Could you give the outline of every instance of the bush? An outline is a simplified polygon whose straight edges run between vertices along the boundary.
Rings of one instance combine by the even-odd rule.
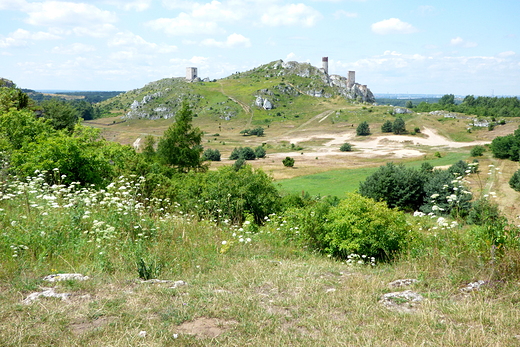
[[[293,167],[295,162],[293,158],[289,157],[286,157],[282,162],[285,167]]]
[[[404,213],[397,210],[388,208],[384,202],[376,202],[372,199],[351,193],[335,207],[331,208],[327,218],[329,222],[325,224],[323,238],[326,244],[325,252],[342,258],[346,258],[353,253],[385,260],[392,259],[398,252],[406,248],[410,237],[409,230]]]
[[[253,160],[256,158],[255,151],[249,147],[237,147],[239,148],[234,148],[234,149],[231,154],[229,159],[232,160],[236,160],[240,158],[241,158],[245,160]]]
[[[221,159],[221,155],[218,149],[212,149],[208,148],[210,149],[206,149],[203,153],[202,159],[205,161],[220,161]]]
[[[255,150],[255,154],[257,158],[265,158],[266,154],[266,152],[263,146],[258,146]]]
[[[400,117],[399,117],[393,122],[392,126],[392,130],[394,134],[398,135],[402,134],[406,132],[406,129],[404,120]]]
[[[348,143],[344,143],[340,148],[340,151],[345,152],[352,151],[352,145]]]
[[[356,132],[357,136],[366,136],[370,135],[370,131],[369,124],[365,121],[361,123],[360,123],[356,129]]]
[[[388,121],[384,122],[381,128],[381,131],[384,133],[389,133],[393,132],[393,126],[391,121],[390,120],[386,120]]]
[[[519,191],[520,193],[520,170],[519,170],[514,173],[509,181],[509,183],[510,187],[516,191]]]
[[[485,151],[486,151],[484,146],[478,145],[476,145],[471,149],[470,154],[473,157],[482,156]]]
[[[397,165],[389,162],[386,166],[382,166],[373,174],[360,184],[359,193],[363,196],[379,201],[386,201],[388,205],[393,208],[396,207],[407,210],[418,210],[423,203],[425,194],[423,188],[428,175],[425,171],[408,168],[401,164]]]

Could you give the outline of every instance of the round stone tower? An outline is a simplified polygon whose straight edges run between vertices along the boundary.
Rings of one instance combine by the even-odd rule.
[[[325,73],[328,74],[328,57],[323,57],[322,60],[322,67]]]

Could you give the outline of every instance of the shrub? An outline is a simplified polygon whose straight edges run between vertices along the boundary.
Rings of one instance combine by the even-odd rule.
[[[256,158],[255,151],[249,147],[237,147],[239,148],[234,148],[234,149],[231,154],[229,159],[232,160],[236,160],[240,158],[241,158],[245,160],[253,160]]]
[[[325,224],[323,238],[326,245],[325,252],[345,259],[352,253],[388,260],[394,257],[396,253],[406,248],[410,235],[404,213],[397,210],[388,208],[385,202],[376,202],[369,198],[363,197],[357,194],[351,193],[335,207],[331,208],[327,218],[329,222]]]
[[[516,191],[519,191],[520,193],[520,170],[519,170],[514,173],[509,181],[509,183],[510,187]]]
[[[397,165],[389,162],[386,166],[382,166],[373,174],[360,184],[359,193],[363,196],[379,201],[386,201],[391,208],[396,207],[407,210],[417,210],[423,203],[425,194],[423,189],[427,176],[425,171],[408,168],[401,164]]]
[[[289,157],[286,157],[282,162],[285,167],[293,167],[295,162],[293,158]]]
[[[384,133],[391,133],[393,130],[393,126],[391,121],[389,120],[388,120],[384,122],[381,128],[381,131]]]
[[[485,147],[480,145],[476,145],[471,149],[470,154],[473,157],[482,156],[485,151]]]
[[[405,124],[404,120],[400,117],[399,117],[393,122],[392,126],[392,130],[394,134],[398,135],[402,134],[406,132]]]
[[[361,122],[356,129],[356,132],[357,136],[366,136],[370,135],[370,131],[369,124],[365,121]]]
[[[345,152],[352,151],[352,145],[348,143],[344,143],[342,146],[341,144],[340,151]]]
[[[266,152],[263,146],[258,146],[254,151],[257,158],[265,158],[266,154]]]
[[[218,149],[214,149],[208,148],[210,149],[206,149],[203,153],[202,159],[205,161],[220,161],[221,159],[221,155]]]

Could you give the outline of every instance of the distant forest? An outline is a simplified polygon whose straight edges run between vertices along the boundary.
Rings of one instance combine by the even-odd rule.
[[[118,95],[125,92],[119,91],[89,91],[67,92],[45,93],[41,93],[33,90],[27,89],[22,89],[23,92],[27,93],[29,97],[35,101],[39,102],[44,100],[48,100],[54,98],[64,99],[65,100],[78,99],[86,101],[90,103],[97,103],[109,99]]]

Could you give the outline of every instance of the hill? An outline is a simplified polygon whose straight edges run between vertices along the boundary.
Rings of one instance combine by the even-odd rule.
[[[102,103],[103,108],[122,110],[126,119],[165,119],[172,118],[183,100],[188,100],[197,114],[227,121],[234,118],[251,116],[253,112],[287,118],[300,117],[306,107],[318,98],[332,99],[341,98],[345,100],[372,103],[376,100],[367,86],[355,82],[353,76],[345,77],[337,75],[329,75],[322,69],[317,68],[307,63],[285,62],[278,60],[242,73],[237,73],[221,80],[203,81],[199,79],[189,80],[182,78],[167,78],[147,84],[142,88],[132,90]],[[297,112],[288,110],[297,108]]]

